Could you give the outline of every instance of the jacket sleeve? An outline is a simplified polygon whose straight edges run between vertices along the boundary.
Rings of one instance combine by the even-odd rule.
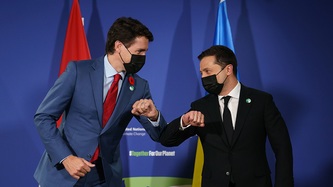
[[[162,132],[165,127],[166,127],[167,123],[162,114],[160,110],[159,118],[159,122],[158,125],[154,125],[149,121],[147,117],[143,116],[135,116],[140,123],[145,129],[148,134],[153,141],[159,142],[161,132]],[[152,97],[150,91],[149,85],[147,81],[144,81],[144,85],[143,94],[142,98],[148,99],[152,99]]]
[[[60,117],[69,105],[71,100],[75,85],[76,75],[76,67],[75,63],[69,63],[65,72],[57,79],[55,83],[52,87],[48,92],[46,96],[38,108],[34,116],[34,121],[35,125],[45,147],[47,153],[49,154],[51,162],[56,166],[59,162],[67,156],[72,154],[65,140],[63,139],[59,129],[56,126],[56,122]]]
[[[292,147],[290,138],[287,127],[280,113],[275,104],[271,95],[269,95],[265,101],[265,124],[271,146],[275,155],[276,160],[275,169],[275,187],[294,187],[293,170],[293,164]]]
[[[179,126],[181,126],[181,116],[180,116],[167,125],[161,135],[160,140],[161,144],[167,147],[177,146],[179,145],[187,139],[192,136],[196,135],[198,127],[190,126],[187,128],[183,129]],[[193,107],[193,102],[191,105],[192,109]]]

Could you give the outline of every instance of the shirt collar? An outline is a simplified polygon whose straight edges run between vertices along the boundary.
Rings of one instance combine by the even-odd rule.
[[[240,94],[240,90],[241,86],[239,80],[237,84],[233,89],[232,89],[228,95],[232,97],[232,98],[236,98],[239,99]],[[219,96],[221,95],[217,96],[220,98],[218,99],[221,99],[227,95],[223,96]]]
[[[105,72],[104,73],[106,78],[109,78],[115,75],[116,73],[117,75],[117,72],[109,62],[106,54],[104,57],[104,68]],[[122,79],[124,79],[124,72],[120,72],[119,74],[121,75]]]

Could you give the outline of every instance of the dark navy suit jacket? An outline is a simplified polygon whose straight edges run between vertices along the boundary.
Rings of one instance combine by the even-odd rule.
[[[62,159],[71,154],[81,157],[89,161],[99,143],[101,151],[100,155],[102,159],[105,175],[108,186],[117,187],[121,187],[122,181],[122,170],[119,149],[119,143],[125,129],[132,118],[131,109],[135,101],[145,98],[151,100],[151,95],[148,82],[137,75],[132,75],[135,81],[133,92],[129,89],[130,85],[128,79],[128,74],[124,78],[115,109],[112,115],[104,128],[102,128],[103,99],[104,69],[103,56],[95,60],[89,60],[69,63],[65,72],[59,77],[42,102],[37,111],[34,118],[35,124],[46,149],[35,172],[34,176],[38,182],[43,187],[66,187],[73,186],[77,181],[70,176],[60,163]],[[146,117],[135,116],[145,129],[150,136],[155,141],[159,141],[159,137],[162,130],[167,124],[161,114],[159,126],[154,127]],[[56,129],[56,120],[63,114],[62,125]]]

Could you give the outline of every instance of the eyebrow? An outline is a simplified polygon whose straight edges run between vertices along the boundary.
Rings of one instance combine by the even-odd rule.
[[[139,49],[136,51],[140,53],[141,52],[145,52],[146,51],[147,53],[148,49]]]
[[[207,67],[206,67],[200,71],[200,73],[204,71],[211,70],[212,70],[212,66],[216,65],[214,64],[218,65],[216,61],[213,63],[213,64]]]
[[[201,70],[200,71],[201,74],[203,71],[206,71],[210,68],[208,67],[205,68]]]

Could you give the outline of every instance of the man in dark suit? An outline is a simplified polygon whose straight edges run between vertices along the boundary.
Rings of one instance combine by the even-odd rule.
[[[196,135],[200,138],[202,144],[204,156],[204,163],[202,173],[202,187],[271,187],[272,185],[269,166],[267,161],[265,149],[267,136],[274,152],[276,160],[275,169],[275,187],[294,187],[293,174],[293,163],[291,142],[286,125],[270,94],[244,86],[237,79],[237,61],[233,52],[228,48],[224,46],[214,46],[202,52],[198,57],[200,61],[200,71],[202,75],[202,82],[203,86],[208,93],[206,96],[193,102],[190,111],[178,118],[172,121],[165,129],[160,138],[160,142],[165,146],[177,146],[190,137]]]
[[[81,187],[85,186],[122,187],[122,170],[120,156],[119,143],[125,129],[133,116],[139,121],[153,140],[158,142],[160,134],[165,126],[166,122],[153,103],[148,83],[136,74],[144,64],[149,42],[153,41],[153,36],[147,27],[137,20],[130,18],[123,17],[116,20],[111,27],[108,33],[106,45],[106,55],[94,60],[87,60],[69,63],[66,70],[57,80],[40,105],[34,117],[35,124],[46,149],[35,172],[34,176],[41,187],[67,187],[74,186]],[[118,92],[115,87],[116,105],[111,116],[104,121],[103,104],[111,84],[118,81],[119,76],[119,82],[113,85],[118,86]],[[56,129],[56,122],[63,113],[62,124]]]

